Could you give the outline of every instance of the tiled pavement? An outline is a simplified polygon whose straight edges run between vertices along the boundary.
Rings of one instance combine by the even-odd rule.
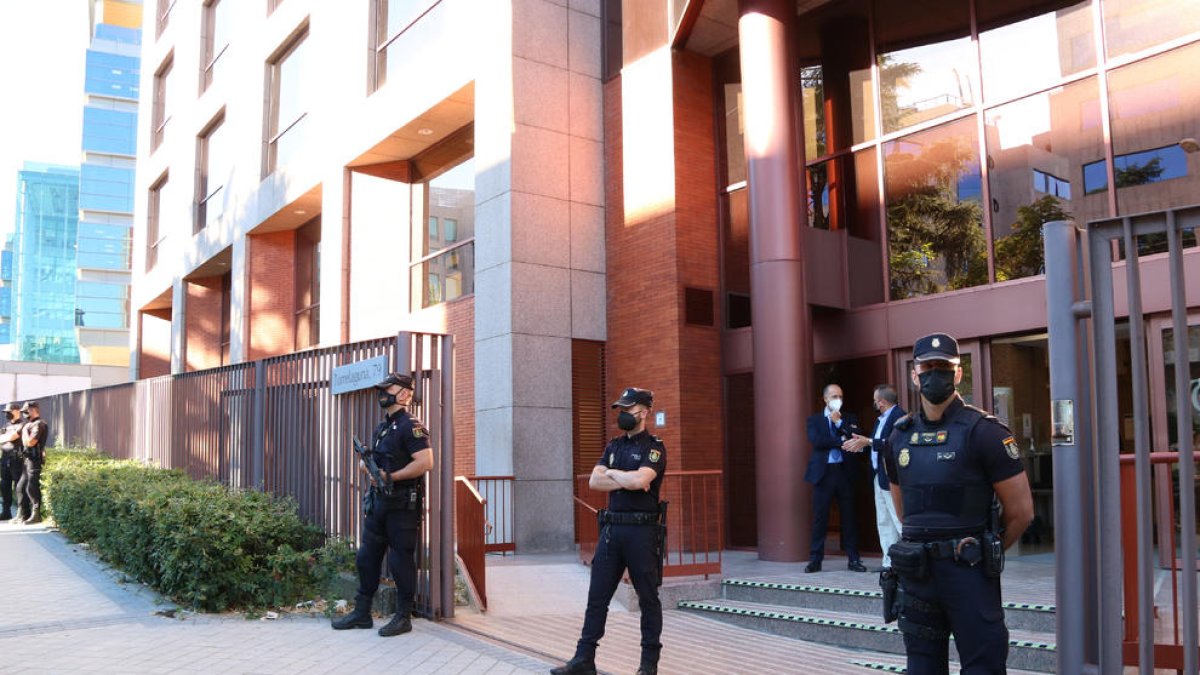
[[[364,672],[449,673],[513,673],[546,672],[549,663],[444,625],[417,620],[413,634],[385,639],[367,630],[333,632],[324,618],[288,617],[273,621],[247,620],[240,615],[164,617],[155,613],[173,607],[137,584],[121,583],[120,576],[101,565],[85,550],[42,526],[22,527],[0,522],[0,673],[341,673]]]

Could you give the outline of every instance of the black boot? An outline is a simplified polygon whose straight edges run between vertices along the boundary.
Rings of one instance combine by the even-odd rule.
[[[551,675],[596,675],[596,666],[592,657],[576,656],[564,665],[551,670]]]
[[[31,513],[30,517],[24,520],[22,524],[29,525],[39,523],[43,520],[40,515],[40,511],[38,508],[34,508]]]
[[[12,519],[12,512],[8,509],[4,509],[0,514],[0,521],[7,521]]]
[[[334,630],[359,629],[369,629],[373,627],[373,620],[370,613],[371,607],[371,599],[364,596],[357,596],[355,600],[355,606],[353,611],[345,616],[333,621],[331,625]]]
[[[400,635],[412,631],[411,614],[411,610],[401,610],[396,613],[389,622],[379,629],[378,634],[382,637],[390,637]]]
[[[641,664],[637,672],[637,675],[657,675],[657,665],[645,664]]]

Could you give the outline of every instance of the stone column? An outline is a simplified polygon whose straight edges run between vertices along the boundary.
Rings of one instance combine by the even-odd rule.
[[[798,124],[792,103],[792,80],[789,65],[789,38],[796,5],[790,0],[739,0],[739,27],[750,216],[750,255],[752,299],[759,557],[766,560],[797,561],[806,559],[811,522],[811,491],[802,478],[810,450],[806,437],[805,418],[811,411],[811,322],[804,283],[802,225],[807,222],[800,190]]]
[[[175,374],[186,372],[186,338],[187,282],[181,278],[174,278],[172,285],[171,329],[170,364],[170,373]]]

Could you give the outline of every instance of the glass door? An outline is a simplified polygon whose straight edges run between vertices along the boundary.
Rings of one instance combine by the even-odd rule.
[[[971,405],[982,407],[988,403],[984,400],[983,379],[979,375],[982,362],[981,355],[981,346],[978,340],[959,341],[960,354],[963,371],[962,381],[957,389],[965,402]],[[908,348],[896,352],[896,363],[899,368],[895,381],[902,405],[906,411],[913,411],[920,405],[919,390],[912,382],[911,373],[913,368],[912,349]]]

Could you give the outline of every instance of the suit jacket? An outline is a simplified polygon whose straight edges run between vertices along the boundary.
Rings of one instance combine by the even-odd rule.
[[[887,450],[886,442],[891,436],[895,423],[907,413],[899,405],[895,405],[889,410],[879,439],[872,439],[871,452],[883,452]],[[886,491],[890,486],[884,467],[882,455],[877,457],[876,468],[876,479],[880,488]]]
[[[849,438],[849,433],[860,433],[855,415],[844,413],[839,435],[835,435],[831,429],[829,420],[823,413],[807,417],[807,432],[808,438],[813,447],[805,475],[805,480],[814,484],[818,483],[826,473],[830,451],[834,449],[840,450],[845,439]],[[852,472],[857,470],[851,453],[843,453],[844,467]],[[850,477],[854,478],[855,474],[851,472]]]

